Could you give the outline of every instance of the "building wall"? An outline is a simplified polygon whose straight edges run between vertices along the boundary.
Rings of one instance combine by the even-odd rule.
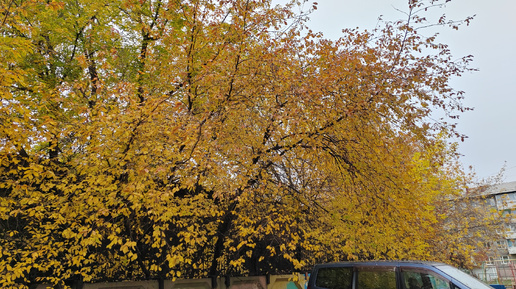
[[[504,233],[505,238],[494,244],[497,248],[498,252],[498,256],[491,256],[495,259],[501,259],[505,257],[512,259],[516,259],[516,182],[510,182],[497,185],[489,188],[486,192],[491,199],[491,205],[495,206],[497,210],[503,211],[504,216],[506,216],[509,221],[506,227],[506,231]]]

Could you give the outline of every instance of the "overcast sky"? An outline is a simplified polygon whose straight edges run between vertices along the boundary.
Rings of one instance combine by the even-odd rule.
[[[487,178],[495,175],[505,166],[504,182],[516,181],[516,99],[515,87],[516,81],[516,16],[516,0],[451,0],[445,8],[438,11],[448,14],[448,18],[456,19],[470,15],[476,15],[470,26],[464,26],[457,31],[446,29],[440,31],[440,41],[449,44],[454,56],[474,55],[473,67],[478,68],[478,72],[470,73],[452,82],[455,89],[466,91],[465,105],[475,109],[470,112],[465,112],[458,121],[460,132],[469,136],[460,146],[460,151],[463,155],[462,161],[465,168],[472,166],[480,178]],[[407,11],[407,0],[311,0],[318,2],[318,9],[311,15],[309,25],[312,30],[323,32],[326,38],[337,39],[340,35],[343,28],[357,28],[370,30],[375,27],[379,16],[383,15],[383,20],[398,20],[405,16],[395,9]]]

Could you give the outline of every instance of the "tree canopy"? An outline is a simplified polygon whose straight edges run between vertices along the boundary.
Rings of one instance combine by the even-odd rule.
[[[88,281],[190,277],[241,274],[281,273],[304,269],[316,262],[361,259],[431,259],[454,262],[450,249],[469,258],[472,249],[446,240],[469,234],[465,223],[449,234],[444,204],[461,194],[467,178],[459,166],[451,137],[457,135],[453,123],[432,120],[435,111],[453,118],[466,109],[461,105],[462,93],[453,89],[448,81],[468,70],[469,57],[454,59],[447,46],[418,32],[425,19],[416,12],[440,1],[410,1],[408,21],[387,22],[375,31],[345,30],[339,40],[328,40],[306,28],[306,14],[296,13],[299,0],[277,6],[268,0],[2,0],[0,55],[0,287],[21,287],[38,282],[62,284],[63,280],[78,278]]]

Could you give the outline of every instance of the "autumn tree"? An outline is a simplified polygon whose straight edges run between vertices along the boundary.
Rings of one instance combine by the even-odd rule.
[[[478,183],[471,183],[458,194],[441,195],[437,200],[436,211],[440,218],[435,227],[444,234],[436,236],[430,243],[435,251],[440,251],[444,258],[463,268],[472,268],[487,260],[489,256],[500,255],[499,248],[495,244],[501,240],[505,240],[505,233],[511,220],[497,206],[494,195],[492,195],[492,188],[501,183],[501,174],[488,180],[483,180]]]
[[[463,176],[459,167],[449,174],[446,159],[457,153],[446,144],[455,133],[453,124],[432,121],[431,113],[436,110],[453,117],[466,109],[461,105],[462,93],[451,88],[448,80],[468,70],[469,57],[454,61],[447,46],[421,34],[415,27],[426,21],[416,13],[430,3],[410,1],[408,20],[388,24],[374,32],[345,30],[341,39],[330,41],[306,28],[306,14],[297,13],[298,0],[279,6],[265,0],[122,0],[2,1],[1,33],[0,190],[0,286],[23,288],[32,283],[47,282],[58,285],[67,279],[80,278],[85,281],[167,278],[291,272],[320,261],[374,258],[442,258],[429,255],[430,240],[441,232],[432,229],[440,217],[434,201],[459,192]]]

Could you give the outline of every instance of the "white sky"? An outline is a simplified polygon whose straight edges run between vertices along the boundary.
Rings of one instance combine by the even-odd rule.
[[[445,8],[438,11],[447,14],[448,18],[459,19],[469,15],[476,15],[470,26],[463,26],[457,31],[442,28],[440,41],[449,45],[454,56],[459,57],[472,54],[475,58],[472,66],[480,70],[453,80],[453,85],[456,90],[466,91],[465,105],[475,109],[463,114],[458,121],[459,131],[469,137],[460,146],[459,152],[464,155],[462,161],[465,168],[472,166],[479,178],[486,178],[496,175],[505,165],[504,182],[516,181],[516,99],[515,85],[516,81],[516,16],[516,0],[451,0]],[[314,31],[322,31],[326,38],[337,39],[340,35],[343,28],[357,28],[370,30],[375,27],[379,16],[383,15],[383,20],[396,20],[407,18],[394,8],[407,11],[407,0],[310,0],[318,3],[318,8],[310,17],[309,27]]]

